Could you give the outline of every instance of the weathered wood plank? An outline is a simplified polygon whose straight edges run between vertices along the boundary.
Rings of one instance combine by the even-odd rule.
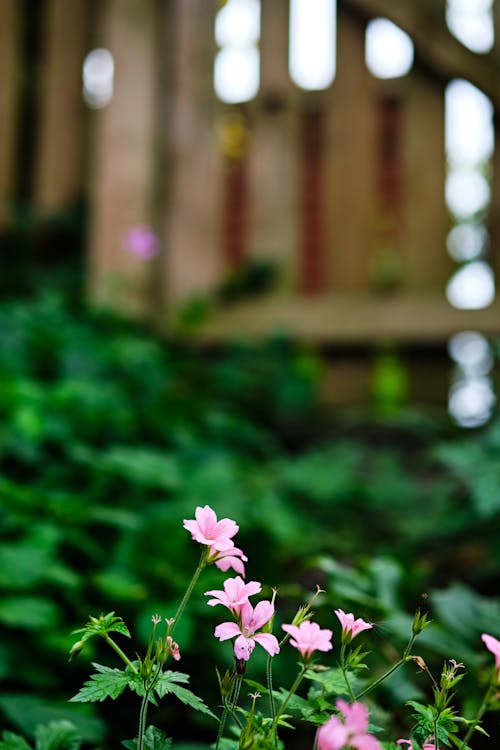
[[[5,225],[8,220],[15,189],[15,168],[14,159],[17,147],[16,138],[18,130],[16,126],[18,113],[17,109],[19,88],[21,83],[20,36],[20,30],[19,3],[14,0],[1,0],[0,5],[0,163],[0,228]]]
[[[86,0],[50,0],[46,5],[43,21],[43,33],[38,108],[39,112],[38,121],[36,157],[34,175],[33,202],[40,209],[50,211],[66,208],[82,195],[83,183],[84,121],[85,112],[82,97],[82,65],[85,53],[86,35],[86,14],[88,7]]]

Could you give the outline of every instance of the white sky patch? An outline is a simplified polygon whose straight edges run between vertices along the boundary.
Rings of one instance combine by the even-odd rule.
[[[336,69],[336,0],[291,0],[290,5],[289,69],[292,80],[300,87],[307,90],[319,90],[324,89],[331,85],[335,77]]]
[[[95,48],[88,53],[84,60],[82,69],[83,87],[83,97],[85,102],[90,108],[97,109],[105,107],[112,99],[114,87],[114,60],[112,54],[108,49],[102,48]]]
[[[412,40],[403,30],[387,19],[383,18],[375,18],[368,23],[366,29],[365,56],[367,67],[374,76],[384,79],[395,78],[406,75],[412,68],[414,57],[414,48]]]
[[[217,14],[215,20],[215,39],[220,48],[215,58],[214,67],[214,87],[217,97],[222,101],[228,103],[241,103],[252,100],[257,94],[260,86],[260,56],[258,46],[260,35],[260,0],[229,0]]]
[[[446,21],[448,28],[458,41],[472,51],[480,54],[490,52],[494,46],[495,38],[493,12],[492,13],[493,0],[447,0],[446,13]]]

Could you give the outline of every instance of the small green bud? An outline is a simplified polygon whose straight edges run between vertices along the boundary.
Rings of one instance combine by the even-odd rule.
[[[431,624],[432,620],[428,619],[427,613],[422,613],[418,608],[414,617],[412,628],[413,635],[417,636]]]

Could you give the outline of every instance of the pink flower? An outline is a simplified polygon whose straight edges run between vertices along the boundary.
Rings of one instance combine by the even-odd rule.
[[[208,545],[211,549],[223,552],[234,549],[234,545],[231,539],[238,531],[239,527],[235,522],[227,518],[217,521],[217,517],[214,511],[207,504],[203,507],[197,507],[195,513],[195,520],[184,520],[183,525],[187,530],[191,532],[193,539],[201,544]]]
[[[221,571],[226,572],[230,568],[243,577],[245,577],[245,568],[243,562],[247,562],[248,558],[244,554],[239,548],[233,547],[230,549],[222,551],[218,551],[212,547],[209,553],[208,561],[213,562]]]
[[[264,600],[258,603],[254,609],[249,602],[245,603],[240,612],[241,626],[234,622],[224,622],[216,627],[214,635],[221,641],[237,636],[234,645],[234,651],[236,658],[248,661],[256,643],[260,644],[271,656],[279,653],[279,646],[276,637],[269,633],[255,633],[258,629],[264,626],[274,616],[274,607],[271,602]]]
[[[363,619],[359,618],[355,620],[352,613],[345,614],[343,610],[337,609],[335,612],[342,626],[342,638],[344,642],[349,642],[361,632],[367,629],[371,629],[373,625],[364,621]]]
[[[298,627],[292,624],[288,625],[282,625],[282,629],[291,635],[290,644],[299,650],[300,654],[304,659],[308,659],[312,654],[316,650],[324,652],[331,650],[332,646],[331,640],[332,636],[332,631],[328,629],[321,629],[317,623],[308,621],[303,621]]]
[[[137,225],[128,229],[125,233],[122,240],[122,245],[124,250],[132,255],[145,260],[149,260],[158,254],[159,247],[158,238],[148,226],[144,225]]]
[[[174,660],[179,661],[181,657],[178,644],[173,640],[171,636],[167,636],[166,641],[167,647],[172,656]]]
[[[495,658],[495,665],[500,677],[500,641],[495,638],[489,634],[483,633],[481,637],[482,640],[485,644],[488,650],[494,654]]]
[[[248,601],[248,597],[261,591],[261,584],[255,581],[245,583],[239,575],[234,578],[229,578],[224,581],[224,591],[218,590],[213,590],[205,592],[206,595],[211,595],[214,597],[206,603],[210,606],[214,606],[221,604],[231,610],[233,614],[237,615],[241,612],[242,608]]]
[[[341,750],[348,747],[357,750],[382,750],[382,747],[376,738],[366,732],[368,725],[368,710],[363,704],[356,702],[350,705],[341,699],[335,704],[343,716],[343,721],[337,716],[332,717],[319,728],[317,735],[317,744],[318,750]]]
[[[425,742],[423,746],[422,745],[422,750],[436,750],[436,745],[432,742]],[[401,745],[405,744],[408,745],[409,750],[413,747],[411,740],[405,739],[401,739],[397,740],[396,744]]]

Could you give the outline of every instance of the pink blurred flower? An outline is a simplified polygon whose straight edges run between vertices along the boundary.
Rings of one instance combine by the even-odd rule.
[[[308,659],[312,654],[316,650],[324,652],[331,650],[332,646],[331,640],[332,636],[332,631],[328,629],[321,629],[317,623],[308,621],[304,621],[298,626],[291,624],[282,625],[282,629],[291,635],[290,643],[293,647],[297,648],[303,658]]]
[[[362,704],[357,702],[349,704],[342,700],[338,700],[336,706],[343,716],[343,721],[337,716],[332,717],[324,724],[320,728],[317,733],[317,744],[318,750],[341,750],[348,747],[357,750],[382,750],[382,747],[376,738],[367,733],[368,723],[368,709]]]
[[[157,255],[159,250],[159,245],[158,238],[148,225],[135,225],[127,230],[124,234],[122,240],[122,245],[124,250],[132,255],[145,260],[149,260]]]
[[[166,640],[167,646],[174,660],[179,661],[181,658],[178,643],[174,641],[171,636],[167,636]]]
[[[352,613],[347,614],[342,610],[338,608],[335,612],[342,626],[342,638],[344,642],[349,642],[361,632],[367,629],[371,629],[373,625],[364,621],[363,619],[359,618],[355,620]]]
[[[224,622],[216,627],[214,635],[222,642],[236,636],[234,651],[236,658],[248,661],[256,643],[260,644],[271,656],[279,653],[279,646],[276,637],[269,633],[257,633],[256,631],[265,625],[274,616],[274,607],[271,602],[264,600],[258,603],[254,609],[249,602],[243,605],[239,616],[241,625],[234,622]]]
[[[422,747],[422,750],[436,750],[436,745],[432,742],[425,742]],[[405,744],[408,745],[409,750],[413,747],[411,740],[405,739],[401,739],[397,740],[396,744],[401,745]]]
[[[207,601],[208,606],[214,606],[221,604],[231,610],[232,614],[239,615],[243,607],[248,601],[248,597],[260,592],[262,587],[260,583],[255,581],[245,583],[239,575],[235,577],[226,579],[223,585],[225,590],[212,590],[205,592],[205,595],[211,595],[215,597]]]
[[[226,518],[217,521],[217,517],[214,511],[207,504],[203,507],[197,506],[195,513],[195,520],[184,520],[183,525],[187,530],[191,532],[193,539],[201,544],[207,545],[214,550],[225,552],[234,548],[234,545],[231,539],[238,531],[239,527],[234,521]]]
[[[494,654],[495,658],[495,665],[500,677],[500,641],[494,637],[488,634],[483,633],[481,637],[487,648],[490,652]]]
[[[208,560],[210,562],[214,562],[216,566],[223,572],[227,572],[230,568],[243,577],[245,577],[245,568],[243,562],[247,562],[248,558],[244,554],[239,548],[233,547],[230,549],[222,551],[218,551],[214,548],[210,549]]]

